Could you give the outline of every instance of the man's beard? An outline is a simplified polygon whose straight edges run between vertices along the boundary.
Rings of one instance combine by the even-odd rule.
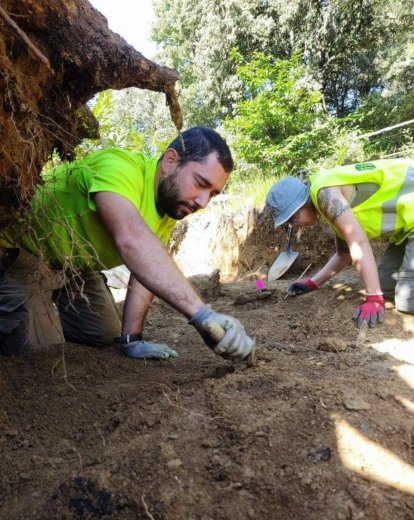
[[[171,174],[161,179],[158,187],[157,200],[156,204],[158,213],[162,216],[167,215],[175,220],[179,220],[185,217],[188,214],[179,205],[183,205],[192,212],[197,211],[199,208],[189,202],[180,201],[180,190],[177,181],[178,169]]]

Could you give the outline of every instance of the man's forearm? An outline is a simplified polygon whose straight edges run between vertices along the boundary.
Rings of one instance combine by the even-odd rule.
[[[129,281],[128,288],[123,311],[122,330],[122,334],[133,334],[140,333],[143,331],[145,319],[153,298],[153,293],[147,290],[143,285],[139,283],[132,274]]]
[[[184,276],[159,240],[149,230],[142,238],[139,244],[132,242],[123,245],[118,248],[125,263],[137,280],[149,290],[156,295],[189,318],[199,310],[204,304],[204,303]],[[141,246],[145,242],[145,248]]]
[[[204,306],[203,302],[175,263],[162,243],[149,228],[136,209],[128,200],[114,193],[98,192],[95,196],[95,201],[100,215],[123,261],[137,280],[149,291],[156,295],[189,318]]]

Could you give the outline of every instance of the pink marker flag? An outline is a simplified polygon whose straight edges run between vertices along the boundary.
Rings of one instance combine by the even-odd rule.
[[[264,290],[265,288],[265,286],[262,280],[260,279],[256,279],[256,280],[255,284],[257,289],[260,291]]]

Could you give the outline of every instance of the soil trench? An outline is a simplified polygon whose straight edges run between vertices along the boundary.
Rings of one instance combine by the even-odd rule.
[[[257,365],[252,368],[225,361],[213,354],[183,317],[157,299],[152,306],[146,330],[147,338],[166,342],[180,353],[180,358],[161,362],[134,361],[121,355],[117,347],[98,349],[67,343],[26,357],[0,360],[0,439],[2,456],[0,462],[0,518],[10,520],[33,519],[192,519],[196,520],[267,519],[323,520],[372,519],[414,519],[413,415],[414,405],[414,320],[387,304],[385,323],[360,338],[350,319],[353,308],[362,301],[361,285],[353,269],[348,269],[326,286],[306,296],[284,299],[289,280],[298,275],[294,271],[259,292],[250,271],[240,280],[221,284],[217,277],[194,281],[216,310],[237,316],[257,341]]]

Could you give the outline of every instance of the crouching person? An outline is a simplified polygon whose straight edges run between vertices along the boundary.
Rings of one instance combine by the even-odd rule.
[[[183,314],[217,354],[230,359],[248,358],[254,343],[237,319],[216,312],[203,302],[173,261],[165,247],[175,223],[189,214],[206,207],[211,198],[221,192],[233,167],[233,161],[228,146],[217,132],[203,127],[195,127],[187,130],[170,144],[159,159],[116,148],[103,149],[44,175],[44,183],[38,187],[26,218],[2,230],[0,234],[0,352],[7,355],[16,355],[67,340],[98,347],[115,343],[120,345],[123,353],[132,358],[161,358],[176,357],[178,353],[166,345],[152,342],[143,338],[144,321],[154,294]],[[131,274],[121,323],[111,294],[100,271],[125,263]],[[221,326],[223,334],[221,338],[211,336],[211,321]]]

